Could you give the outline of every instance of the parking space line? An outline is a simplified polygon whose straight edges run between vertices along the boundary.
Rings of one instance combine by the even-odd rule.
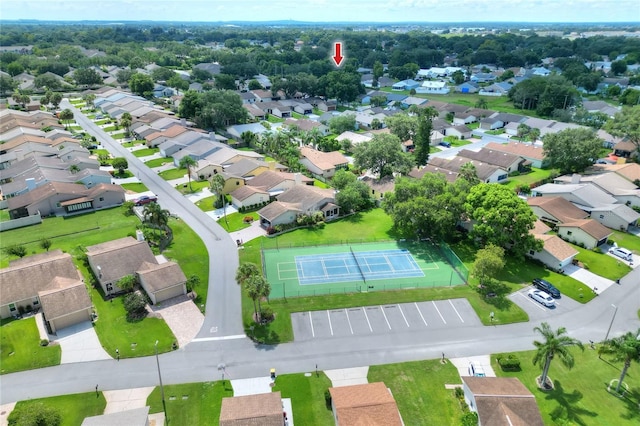
[[[373,332],[368,316],[366,313],[366,311],[364,307],[362,307],[363,312],[367,321],[368,325],[370,329],[370,332]]]
[[[386,315],[382,306],[379,306],[380,309],[390,330],[392,329]]]
[[[541,306],[538,302],[536,302],[531,298],[527,296],[520,292],[517,293],[521,295],[521,296],[538,308],[544,311],[547,310]]]
[[[312,337],[315,337],[314,326],[313,328],[313,323],[311,315],[311,311],[309,311],[308,314],[309,314],[311,329],[312,333]]]
[[[347,309],[346,308],[344,309],[346,316],[352,336],[353,335],[353,331],[349,316]]]
[[[449,301],[449,302],[451,306],[454,310],[458,316],[462,323],[464,323],[464,321],[463,319],[453,304],[450,298]]]
[[[425,325],[425,326],[429,326],[428,325],[423,315],[420,310],[418,304],[417,306],[417,302],[414,302],[414,304],[419,314]]]
[[[398,307],[407,326],[407,327],[411,327],[410,326],[402,310],[400,305],[398,305]]]
[[[331,335],[333,336],[333,330],[329,312],[327,309],[327,315],[329,323]]]
[[[437,307],[437,306],[435,302],[436,301],[432,301],[432,303],[434,307],[438,313],[444,324],[447,324],[446,321]]]

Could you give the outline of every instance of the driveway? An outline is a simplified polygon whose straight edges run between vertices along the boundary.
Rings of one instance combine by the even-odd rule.
[[[486,377],[497,377],[491,365],[490,355],[482,355],[478,356],[472,356],[468,357],[452,358],[448,360],[457,368],[458,372],[461,377],[471,376],[469,367],[471,362],[476,366],[482,367],[484,371]]]
[[[528,286],[509,295],[508,298],[524,310],[529,316],[529,321],[547,321],[551,318],[559,315],[564,314],[579,308],[584,305],[568,297],[564,296],[559,299],[555,299],[556,306],[553,308],[546,307],[530,298],[527,293],[534,287]]]
[[[181,348],[185,346],[194,339],[204,322],[204,316],[193,302],[193,301],[186,296],[180,296],[157,304],[149,306],[153,312],[160,315],[165,321],[173,333]]]
[[[569,265],[564,268],[565,274],[581,282],[599,294],[615,283],[613,281],[595,274],[585,269],[573,265]]]
[[[58,343],[61,347],[62,356],[61,357],[61,364],[113,359],[113,356],[106,352],[102,346],[99,340],[91,322],[86,321],[57,331],[57,336],[50,336],[50,340]],[[116,348],[113,348],[114,354]]]

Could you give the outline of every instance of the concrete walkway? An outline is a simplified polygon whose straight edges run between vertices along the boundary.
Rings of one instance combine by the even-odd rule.
[[[233,392],[234,396],[239,396],[252,395],[272,392],[272,388],[271,386],[274,382],[269,376],[267,371],[265,376],[263,377],[244,379],[231,380],[231,384],[233,388]]]
[[[113,356],[106,352],[99,340],[91,322],[87,321],[57,331],[57,336],[50,335],[49,339],[58,343],[61,347],[61,364],[83,362],[99,360],[112,359],[115,354],[115,348],[112,348],[113,352]]]
[[[194,204],[203,199],[206,198],[210,197],[214,195],[215,194],[211,193],[210,189],[205,187],[199,192],[185,195],[186,198]]]
[[[0,426],[8,426],[8,418],[10,414],[13,410],[14,409],[17,402],[13,402],[6,404],[0,405]]]
[[[127,389],[112,391],[103,391],[103,394],[106,400],[106,406],[103,414],[110,414],[129,410],[137,408],[141,408],[146,406],[148,397],[154,389],[154,387],[142,387],[144,388]]]
[[[162,317],[173,333],[181,349],[194,339],[204,322],[204,316],[190,298],[185,295],[170,299],[159,304],[150,306],[151,310]]]
[[[611,286],[615,281],[602,277],[582,268],[573,265],[569,265],[564,268],[565,274],[581,282],[587,286],[592,290],[599,294]]]
[[[250,226],[241,230],[232,232],[230,234],[234,241],[240,240],[244,243],[256,238],[266,235],[266,230],[260,226],[259,220],[252,222]]]
[[[491,365],[490,355],[483,355],[479,356],[456,358],[452,358],[448,360],[458,369],[458,372],[461,377],[466,376],[471,376],[469,370],[469,366],[472,361],[476,367],[477,366],[481,367],[484,371],[486,377],[497,377]]]
[[[368,372],[369,366],[364,367],[348,368],[344,369],[326,370],[324,372],[331,381],[333,387],[352,386],[350,385],[364,384],[368,384]]]

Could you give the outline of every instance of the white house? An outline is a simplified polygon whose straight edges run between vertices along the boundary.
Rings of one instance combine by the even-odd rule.
[[[588,249],[592,249],[599,246],[606,244],[608,237],[613,234],[611,230],[593,219],[583,219],[570,222],[566,222],[558,225],[558,235],[567,241],[583,246]]]
[[[446,82],[440,81],[424,81],[420,87],[416,88],[416,93],[441,94],[448,94],[450,91],[449,87],[447,87]]]

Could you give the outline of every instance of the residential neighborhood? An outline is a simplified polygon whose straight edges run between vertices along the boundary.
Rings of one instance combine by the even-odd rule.
[[[44,45],[39,37],[52,36],[53,27],[34,25],[38,38],[26,44],[27,26],[13,21],[0,45],[0,310],[2,321],[0,424],[19,424],[39,412],[44,424],[169,424],[272,425],[317,424],[356,425],[459,424],[472,425],[635,424],[638,391],[640,263],[640,170],[639,155],[640,44],[632,36],[570,34],[586,46],[578,50],[565,36],[500,26],[463,32],[407,26],[341,28],[256,27],[131,25],[131,34],[112,27],[87,26],[79,40],[77,23],[61,24],[60,45]],[[331,56],[337,46],[347,51],[347,64]],[[595,42],[622,44],[605,52]],[[514,52],[495,54],[496,45]]]

